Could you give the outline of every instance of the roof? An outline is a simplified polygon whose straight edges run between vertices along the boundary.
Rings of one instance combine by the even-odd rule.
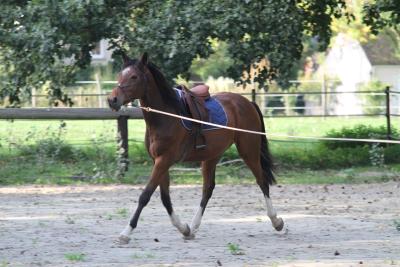
[[[372,65],[400,65],[400,53],[396,53],[395,41],[393,40],[388,31],[384,31],[378,35],[376,39],[372,40],[367,43],[362,45],[363,48],[368,58]]]

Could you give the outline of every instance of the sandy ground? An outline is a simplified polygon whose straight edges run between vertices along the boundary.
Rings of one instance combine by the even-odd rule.
[[[131,211],[136,204],[141,188],[123,185],[101,186],[44,186],[0,187],[0,266],[233,266],[400,266],[400,231],[396,230],[394,220],[400,220],[400,184],[395,182],[381,184],[353,185],[303,186],[284,185],[272,187],[272,198],[279,215],[285,219],[286,227],[280,234],[273,229],[267,217],[263,198],[256,185],[217,185],[201,226],[195,240],[184,240],[171,224],[157,191],[143,213],[130,244],[121,246],[112,243],[125,224]],[[190,222],[200,200],[201,186],[173,186],[171,190],[175,210],[184,222]],[[228,247],[229,242],[240,249],[232,252]],[[84,254],[75,261],[70,260],[80,254]]]

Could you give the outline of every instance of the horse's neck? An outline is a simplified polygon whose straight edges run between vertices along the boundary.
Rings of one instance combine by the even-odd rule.
[[[163,100],[160,93],[158,88],[154,85],[149,87],[146,96],[140,99],[140,105],[143,107],[150,107],[162,111],[171,113],[175,113],[173,108],[169,107]],[[174,123],[176,123],[177,120],[171,117],[164,115],[151,112],[146,112],[145,110],[144,114],[144,119],[148,128],[156,130],[161,130],[165,127]]]

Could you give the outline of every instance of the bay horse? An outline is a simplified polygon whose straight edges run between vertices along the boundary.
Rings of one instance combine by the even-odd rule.
[[[196,149],[190,132],[182,126],[180,119],[175,118],[156,113],[144,112],[143,114],[146,125],[145,145],[154,163],[148,182],[139,198],[138,205],[128,224],[120,234],[118,240],[120,244],[127,244],[130,240],[130,235],[135,228],[142,210],[148,203],[154,191],[159,185],[162,203],[165,207],[172,223],[185,238],[193,238],[199,228],[207,203],[212,195],[215,184],[215,176],[216,166],[225,150],[235,143],[240,156],[253,173],[266,201],[267,213],[274,228],[278,231],[282,230],[284,222],[277,214],[272,204],[269,191],[269,186],[275,183],[272,159],[269,150],[266,135],[261,136],[243,132],[233,131],[221,128],[204,132],[204,136],[207,146],[202,149]],[[118,76],[118,84],[107,99],[111,109],[117,111],[124,105],[138,98],[142,107],[148,107],[175,114],[181,114],[181,106],[175,89],[170,86],[161,71],[152,63],[148,61],[147,52],[138,59],[132,59],[123,54],[123,67]],[[191,225],[181,223],[172,206],[169,191],[170,180],[169,169],[176,162],[192,162],[201,162],[203,181],[202,197],[198,210],[194,216]],[[265,132],[263,117],[258,106],[239,94],[225,92],[213,95],[222,105],[226,113],[229,126],[255,131]]]

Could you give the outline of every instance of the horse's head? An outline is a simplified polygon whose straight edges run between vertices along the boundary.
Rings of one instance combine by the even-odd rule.
[[[147,53],[144,53],[139,60],[134,60],[130,59],[127,55],[123,54],[124,65],[123,70],[119,73],[118,78],[118,85],[113,89],[111,94],[108,98],[108,102],[111,109],[117,111],[124,105],[136,99],[144,97],[146,90],[147,83],[147,79],[146,75],[147,71],[148,58]]]

